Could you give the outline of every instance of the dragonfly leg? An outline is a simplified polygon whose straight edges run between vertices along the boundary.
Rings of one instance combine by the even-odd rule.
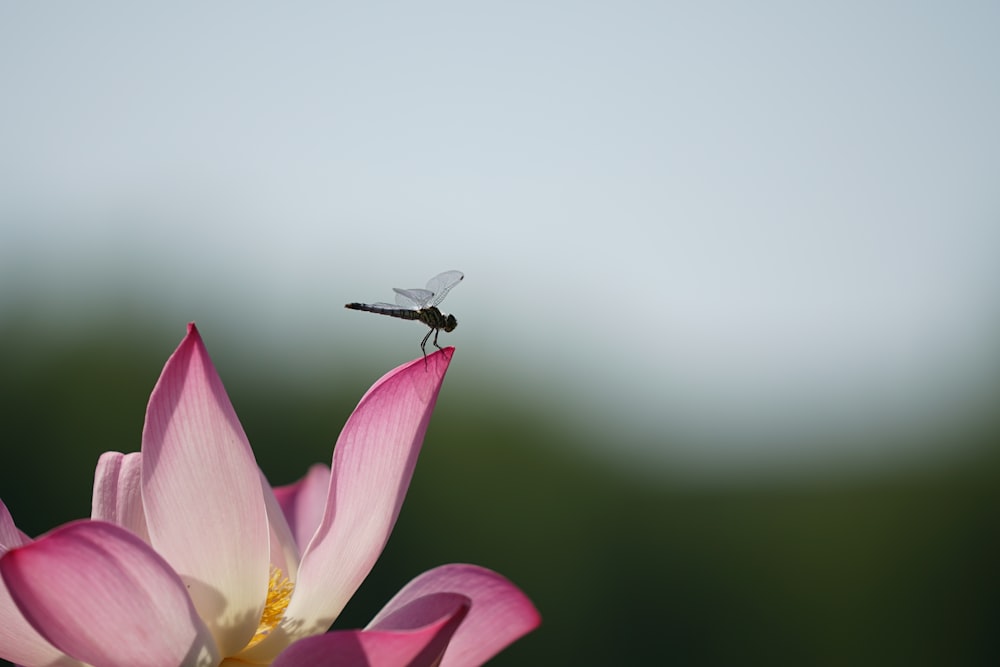
[[[433,343],[435,347],[439,350],[443,350],[439,344],[438,343],[438,336],[440,332],[440,330],[438,329],[434,329],[434,338]]]
[[[426,351],[425,347],[427,342],[430,337],[431,333],[435,331],[433,329],[428,332],[422,340],[420,345],[424,356],[425,363],[426,365]],[[436,340],[435,343],[436,345]]]

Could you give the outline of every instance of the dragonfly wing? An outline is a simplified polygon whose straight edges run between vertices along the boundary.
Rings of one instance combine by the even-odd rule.
[[[420,309],[426,307],[429,300],[434,296],[433,292],[418,288],[412,289],[392,288],[396,293],[396,303],[401,307],[413,309]]]
[[[439,274],[428,281],[427,286],[427,291],[431,292],[433,296],[433,300],[427,305],[436,306],[441,303],[450,290],[456,285],[463,280],[464,276],[462,272],[455,270],[451,270]]]

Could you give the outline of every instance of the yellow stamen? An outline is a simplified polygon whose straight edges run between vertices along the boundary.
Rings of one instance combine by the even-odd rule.
[[[247,648],[251,647],[262,641],[281,620],[290,601],[295,584],[289,580],[280,569],[272,565],[271,567],[267,598],[257,630],[254,636],[248,644]]]

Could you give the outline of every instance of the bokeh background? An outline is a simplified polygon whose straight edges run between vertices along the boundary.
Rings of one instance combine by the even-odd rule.
[[[492,567],[516,581],[537,603],[545,624],[492,662],[497,665],[727,664],[996,664],[1000,653],[1000,410],[1000,6],[995,3],[554,2],[291,3],[5,3],[0,13],[0,497],[29,535],[88,514],[93,467],[102,450],[136,451],[148,393],[189,320],[197,321],[265,472],[274,484],[289,483],[329,456],[340,427],[367,387],[385,371],[419,354],[420,326],[342,309],[344,302],[391,300],[391,287],[417,287],[442,269],[462,269],[467,277],[443,305],[461,324],[441,339],[457,348],[404,510],[383,558],[337,625],[360,626],[408,579],[439,563],[469,561]]]

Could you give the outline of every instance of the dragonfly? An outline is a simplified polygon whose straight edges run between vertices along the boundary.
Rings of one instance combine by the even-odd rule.
[[[418,288],[406,289],[394,288],[396,304],[381,302],[370,304],[356,302],[345,304],[345,308],[380,314],[407,320],[418,320],[431,328],[419,344],[426,362],[426,344],[433,332],[433,345],[439,349],[438,338],[439,331],[452,332],[457,326],[457,321],[454,315],[442,313],[437,307],[444,299],[450,290],[463,280],[465,274],[456,270],[442,272],[430,279],[424,289]]]

